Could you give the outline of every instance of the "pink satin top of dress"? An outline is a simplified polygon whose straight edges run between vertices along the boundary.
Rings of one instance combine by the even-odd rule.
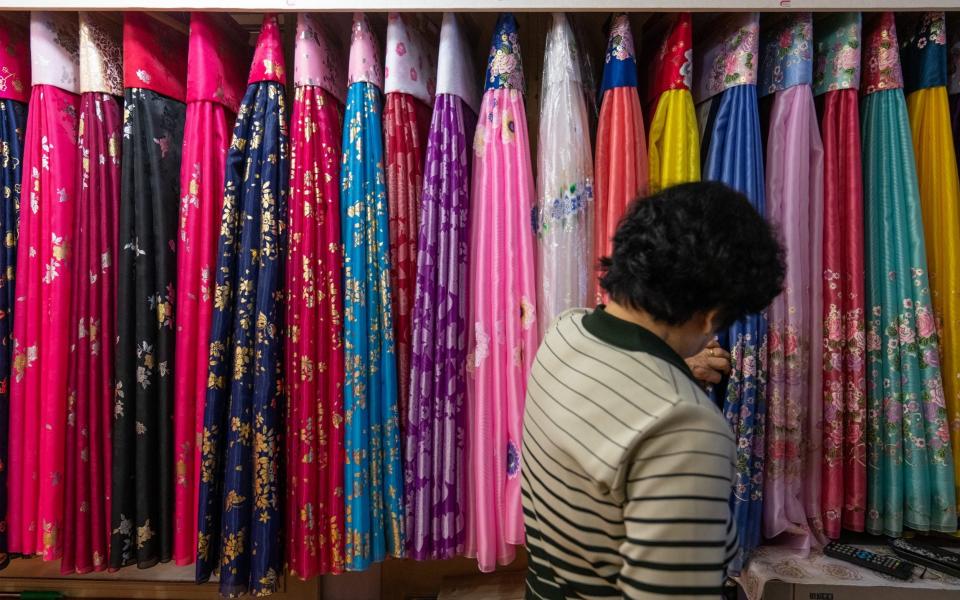
[[[338,100],[341,104],[345,104],[347,83],[346,71],[344,67],[345,59],[343,49],[348,41],[338,39],[334,33],[336,26],[330,22],[333,15],[309,13],[300,13],[298,17],[295,49],[294,82],[296,86],[320,86]]]
[[[247,83],[249,84],[266,81],[274,81],[286,86],[286,72],[282,41],[276,15],[269,14],[264,16]]]
[[[357,82],[369,82],[382,90],[384,85],[383,69],[375,33],[372,30],[365,14],[358,12],[354,14],[351,38],[348,73],[348,86]]]
[[[218,13],[193,12],[191,16],[189,46],[190,67],[186,79],[186,102],[207,101],[220,103],[229,109],[232,113],[236,113],[245,92],[245,83],[243,77],[250,55],[250,50],[247,41],[248,34],[231,17]]]

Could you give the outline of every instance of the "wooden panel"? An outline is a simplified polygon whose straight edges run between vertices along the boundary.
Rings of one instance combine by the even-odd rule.
[[[444,581],[456,578],[481,575],[474,559],[459,558],[451,560],[418,562],[409,560],[387,560],[382,567],[381,590],[380,599],[385,600],[415,600],[436,598],[443,587]],[[498,572],[506,572],[517,573],[525,571],[527,564],[527,557],[523,548],[518,548],[517,558],[512,564],[498,568]]]
[[[61,591],[68,598],[117,598],[199,600],[214,600],[218,598],[216,581],[201,585],[193,583],[195,566],[191,565],[179,567],[169,563],[141,570],[131,566],[112,573],[103,572],[80,575],[61,575],[59,561],[44,562],[39,559],[14,559],[0,574],[0,592],[44,591]],[[281,582],[281,591],[271,597],[277,600],[317,600],[321,597],[319,580],[304,582],[294,578],[284,578]]]

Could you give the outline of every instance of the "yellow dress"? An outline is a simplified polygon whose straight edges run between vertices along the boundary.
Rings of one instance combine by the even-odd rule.
[[[910,30],[901,34],[905,87],[912,90],[906,98],[917,171],[932,300],[940,338],[940,364],[946,408],[949,421],[957,497],[960,502],[960,380],[960,191],[946,85],[946,51],[943,12],[922,14],[917,21],[917,34],[909,38]],[[925,43],[921,46],[916,41],[922,38]]]
[[[698,122],[691,91],[692,75],[692,22],[690,13],[675,13],[649,20],[645,34],[650,43],[646,47],[645,55],[651,65],[649,83],[644,97],[648,109],[653,115],[648,129],[649,193],[653,194],[673,185],[700,180],[700,142]]]
[[[650,192],[655,193],[665,188],[676,184],[700,180],[700,156],[699,133],[695,109],[691,92],[687,89],[671,89],[661,94],[651,123],[649,136]]]

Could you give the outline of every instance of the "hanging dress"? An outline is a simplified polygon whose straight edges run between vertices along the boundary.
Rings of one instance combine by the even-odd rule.
[[[636,198],[646,196],[649,166],[643,117],[637,86],[637,68],[634,43],[629,18],[625,13],[614,17],[610,30],[600,91],[601,101],[596,141],[595,174],[596,179],[593,248],[591,257],[590,296],[587,305],[602,303],[604,295],[599,286],[599,260],[612,254],[612,238],[627,207]]]
[[[348,570],[359,571],[388,556],[402,557],[404,546],[403,478],[397,398],[397,378],[388,247],[389,241],[381,115],[383,75],[375,36],[364,13],[354,14],[348,76],[348,91],[342,146],[340,205],[344,257],[345,381],[344,392],[345,434],[345,482],[346,518],[345,563]]]
[[[537,167],[537,203],[534,209],[534,227],[538,242],[537,260],[539,321],[540,335],[544,333],[555,318],[568,309],[587,305],[593,264],[591,259],[594,210],[593,165],[588,115],[581,82],[579,53],[572,29],[564,13],[554,13],[547,36],[542,80]]]
[[[27,20],[16,20],[0,15],[0,46],[6,50],[0,54],[0,232],[3,236],[3,249],[0,253],[0,570],[8,563],[7,518],[8,429],[10,376],[12,357],[11,337],[15,299],[15,276],[17,243],[24,149],[24,139],[27,121],[27,105],[30,95],[30,68],[29,31]]]
[[[398,403],[402,436],[406,427],[407,409],[410,391],[411,328],[417,267],[417,232],[427,138],[436,83],[436,30],[431,21],[418,14],[390,13],[388,18],[384,75],[385,104],[383,118],[389,224],[389,241],[395,346],[398,375]]]
[[[822,513],[825,533],[830,539],[839,537],[841,528],[863,532],[866,502],[866,437],[865,306],[863,243],[863,214],[858,96],[862,39],[860,13],[839,13],[814,20],[814,70],[813,87],[818,103],[824,155],[822,305],[823,333],[822,389],[823,407]]]
[[[73,291],[70,318],[69,364],[67,406],[64,547],[61,573],[100,571],[106,569],[110,534],[111,431],[113,418],[114,344],[116,332],[116,271],[118,215],[121,189],[120,169],[122,129],[122,16],[111,14],[81,12],[79,21],[80,107],[79,136],[80,160],[78,173],[79,189],[73,227],[75,265],[71,273]]]
[[[247,594],[264,597],[277,590],[283,544],[281,516],[281,461],[283,394],[283,270],[286,246],[287,193],[289,170],[285,89],[286,73],[279,25],[275,14],[264,16],[226,162],[223,207],[217,256],[213,315],[210,330],[208,385],[205,401],[198,511],[197,583],[205,583],[218,568],[220,595],[231,597]]]
[[[762,216],[765,209],[763,155],[757,101],[757,70],[759,55],[759,14],[744,13],[719,18],[708,25],[709,30],[695,55],[696,85],[694,89],[695,100],[707,115],[703,145],[706,153],[703,169],[704,179],[722,182],[743,193]],[[741,548],[731,567],[736,573],[760,542],[763,478],[766,368],[766,318],[761,313],[744,317],[719,336],[721,344],[731,351],[732,371],[726,386],[715,386],[713,391],[737,439],[736,477],[733,491],[732,506]]]
[[[339,39],[326,16],[301,12],[297,20],[294,75],[295,91],[291,121],[290,196],[287,215],[289,245],[286,262],[285,377],[287,400],[285,446],[286,468],[286,559],[292,573],[304,579],[343,571],[344,486],[343,413],[342,261],[339,202],[339,190],[343,109],[346,91],[346,72]]]
[[[190,564],[195,560],[197,539],[197,501],[199,485],[200,453],[197,443],[202,434],[207,372],[209,332],[213,307],[213,285],[215,276],[217,241],[222,213],[225,163],[233,125],[244,89],[244,71],[249,54],[246,32],[226,13],[191,13],[186,81],[186,107],[179,178],[179,231],[177,239],[177,265],[175,366],[173,428],[174,475],[173,560],[178,565]]]
[[[785,252],[786,271],[783,291],[768,308],[766,449],[764,471],[763,536],[805,552],[822,537],[820,494],[822,417],[822,274],[823,150],[812,92],[812,14],[795,13],[765,18],[762,27],[759,92],[761,97],[774,93],[766,145],[766,217],[779,232]]]
[[[444,13],[440,36],[437,91],[428,139],[420,214],[416,285],[412,327],[411,390],[404,444],[405,471],[407,556],[416,560],[448,559],[464,553],[465,545],[466,472],[464,458],[467,321],[467,295],[471,146],[480,102],[469,43],[455,13]]]
[[[653,194],[673,185],[700,180],[699,130],[691,92],[693,69],[692,28],[690,12],[663,15],[652,20],[645,31],[644,63],[651,65],[647,82],[645,98],[645,113],[650,120],[648,129],[649,175],[649,192]]]
[[[921,531],[954,531],[957,525],[953,466],[949,427],[941,378],[938,334],[930,296],[921,209],[893,14],[888,12],[868,16],[864,22],[863,88],[861,134],[865,223],[865,255],[869,314],[867,322],[867,428],[868,476],[866,530],[872,534],[901,535],[905,526]]]
[[[945,14],[941,12],[905,13],[898,18],[905,93],[913,143],[926,242],[930,288],[940,344],[941,371],[948,419],[951,424],[951,440],[956,496],[960,498],[960,418],[960,192],[947,91],[947,55]]]
[[[473,142],[474,157],[471,202],[470,259],[467,377],[467,524],[466,555],[476,557],[481,572],[493,571],[497,564],[509,564],[515,556],[514,546],[525,542],[520,494],[521,436],[527,376],[538,344],[534,234],[529,216],[535,199],[524,98],[524,83],[516,18],[506,12],[498,18],[491,43],[479,120]]]
[[[72,273],[75,267],[73,228],[78,193],[79,51],[79,23],[77,13],[32,12],[30,19],[30,51],[33,84],[23,152],[22,187],[26,192],[20,215],[16,278],[15,320],[13,334],[13,377],[10,389],[8,508],[9,552],[27,555],[40,554],[45,561],[60,558],[63,549],[65,449],[67,418],[67,387]]]
[[[121,196],[119,215],[116,372],[113,443],[110,567],[114,569],[131,564],[146,568],[172,559],[174,481],[173,456],[174,315],[179,177],[183,129],[187,43],[186,35],[142,12],[125,12],[124,17],[124,109]]]

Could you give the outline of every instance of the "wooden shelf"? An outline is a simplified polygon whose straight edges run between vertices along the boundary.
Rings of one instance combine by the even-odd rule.
[[[611,0],[235,0],[226,3],[222,0],[0,0],[0,10],[137,10],[168,11],[201,10],[238,12],[353,11],[424,11],[437,12],[445,10],[473,12],[510,11],[572,11],[599,12],[623,11],[640,12],[648,11],[663,12],[686,10],[699,12],[722,11],[771,11],[786,10],[797,11],[892,10],[907,11],[960,9],[960,1],[955,0]]]

